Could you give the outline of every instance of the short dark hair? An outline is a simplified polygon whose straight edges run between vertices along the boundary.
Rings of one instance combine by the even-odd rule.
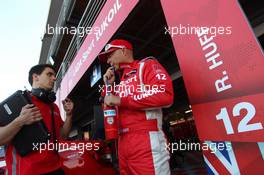
[[[33,81],[33,74],[35,74],[40,75],[45,69],[46,68],[50,68],[54,70],[55,72],[55,69],[52,65],[48,64],[39,64],[34,66],[30,69],[28,77],[28,80],[29,82],[32,87]]]

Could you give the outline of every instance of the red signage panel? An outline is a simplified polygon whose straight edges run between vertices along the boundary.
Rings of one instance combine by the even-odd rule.
[[[264,64],[264,55],[244,14],[240,7],[238,1],[222,0],[201,0],[197,1],[187,0],[184,1],[180,0],[169,1],[161,0],[168,26],[165,27],[165,34],[170,34],[174,45],[181,70],[192,108],[198,133],[201,140],[207,140],[206,142],[210,144],[220,143],[208,141],[233,141],[223,143],[231,144],[231,148],[227,146],[221,150],[214,148],[208,151],[203,151],[204,155],[204,159],[208,170],[208,174],[263,174],[262,170],[264,165],[264,132],[263,128],[264,124],[264,74],[263,70]]]
[[[107,0],[105,4],[95,22],[90,32],[87,36],[77,54],[70,66],[62,81],[61,86],[61,99],[64,99],[72,90],[95,59],[104,46],[130,13],[139,1],[137,0],[132,0],[128,1],[124,0]]]
[[[264,89],[264,74],[263,70],[264,64],[264,56],[259,44],[240,7],[238,1],[208,0],[191,1],[193,0],[180,1],[182,0],[168,1],[163,0],[162,4],[168,25],[164,34],[170,34],[172,38],[189,98],[192,106],[195,119],[198,129],[199,136],[206,140],[233,140],[238,141],[240,137],[244,141],[263,141],[263,136],[262,138],[264,121],[263,116],[264,103],[262,102]],[[221,117],[223,117],[222,121],[225,121],[229,118],[235,133],[225,135],[226,129],[221,122]],[[246,132],[236,132],[235,129],[242,119],[242,125],[256,126],[256,128]],[[254,115],[249,112],[247,116],[242,114],[244,110],[248,111],[248,106],[251,112],[255,110]],[[231,113],[235,106],[238,113],[235,118]],[[245,104],[245,102],[251,101],[251,106]],[[218,120],[215,118],[219,113]],[[254,123],[258,125],[251,125]]]
[[[264,93],[253,95],[240,97],[231,99],[219,100],[220,101],[198,104],[192,106],[193,111],[195,111],[194,115],[199,114],[199,119],[195,120],[198,132],[201,140],[233,141],[244,142],[264,142],[264,112],[263,105]]]

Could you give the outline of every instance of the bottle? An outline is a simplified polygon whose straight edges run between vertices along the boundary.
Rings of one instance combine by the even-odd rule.
[[[105,136],[106,140],[117,139],[118,137],[118,128],[117,115],[117,111],[115,106],[110,106],[104,105],[103,112],[104,110],[104,118]],[[109,88],[112,88],[109,85],[108,81],[105,82],[105,83],[107,90],[106,96],[109,96],[110,94]]]
[[[118,129],[117,118],[117,114],[116,110],[114,106],[108,106],[104,105],[104,120],[105,134],[106,140],[117,139],[118,137]]]

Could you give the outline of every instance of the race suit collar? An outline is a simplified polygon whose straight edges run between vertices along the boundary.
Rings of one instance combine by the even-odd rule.
[[[119,66],[121,70],[128,69],[126,68],[130,69],[134,67],[139,61],[140,60],[134,60],[133,62],[129,63],[119,63]]]

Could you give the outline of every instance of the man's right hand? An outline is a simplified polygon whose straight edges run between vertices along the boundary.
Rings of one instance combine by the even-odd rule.
[[[38,108],[33,105],[35,104],[27,104],[27,105],[23,107],[20,113],[19,117],[16,118],[17,121],[22,125],[29,125],[35,122],[42,120],[42,116],[39,109]]]
[[[29,125],[42,119],[42,116],[38,108],[36,107],[32,104],[27,104],[29,105],[25,105],[22,109],[19,116],[13,121],[7,125],[3,127],[0,127],[0,145],[6,145],[10,143],[15,136],[20,130],[24,125]]]
[[[114,69],[115,68],[111,67],[109,68],[108,68],[106,72],[103,76],[103,79],[105,83],[107,80],[109,85],[113,85],[113,84],[115,80],[115,76]]]

